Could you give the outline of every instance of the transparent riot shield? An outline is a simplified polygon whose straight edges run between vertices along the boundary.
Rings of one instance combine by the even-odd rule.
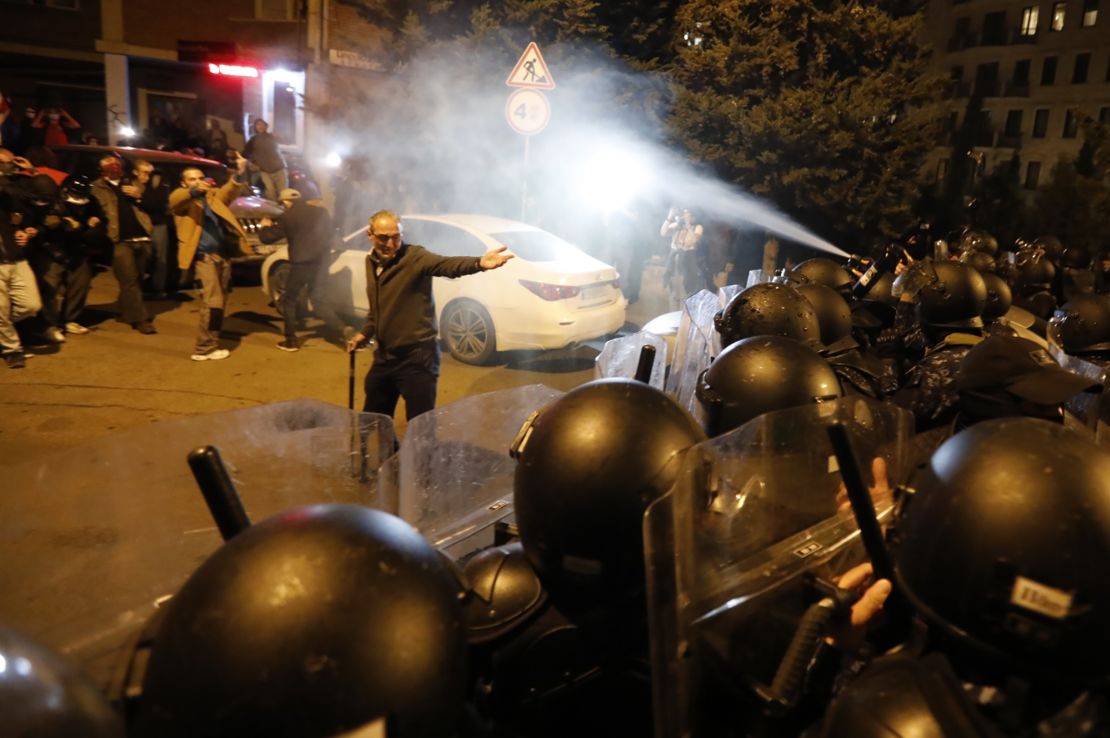
[[[693,447],[685,456],[681,473],[671,491],[649,509],[644,521],[656,730],[658,738],[742,735],[768,703],[788,647],[807,609],[816,602],[815,588],[865,559],[854,516],[840,488],[841,480],[826,428],[836,422],[848,429],[881,521],[889,517],[893,502],[888,487],[871,480],[871,459],[884,458],[890,487],[902,480],[909,464],[913,417],[904,410],[857,396],[833,402],[766,414],[723,436]]]
[[[1065,402],[1065,410],[1082,425],[1093,432],[1100,443],[1110,439],[1107,429],[1110,418],[1110,403],[1106,400],[1104,392],[1082,392]],[[1106,366],[1093,358],[1087,359],[1068,354],[1064,351],[1060,334],[1060,318],[1052,318],[1048,323],[1046,333],[1049,352],[1062,367],[1091,381],[1100,383],[1105,387],[1110,379]]]
[[[708,366],[712,357],[719,353],[719,336],[714,327],[713,316],[722,309],[721,296],[703,289],[685,300],[666,390],[680,405],[693,413],[700,420],[700,406],[695,397],[697,378]]]
[[[542,385],[529,385],[461,399],[417,417],[408,426],[399,452],[384,465],[379,474],[379,496],[385,505],[395,506],[396,514],[411,524],[435,546],[456,557],[493,544],[495,524],[512,514],[513,479],[516,463],[509,455],[509,451],[526,418],[564,393]]]
[[[667,362],[667,342],[659,336],[647,331],[640,331],[632,335],[609,340],[605,344],[595,363],[595,378],[634,378],[638,367],[643,346],[651,346],[656,350],[649,381],[650,385],[663,391]]]
[[[71,659],[104,687],[109,686],[129,640],[153,612],[157,602],[175,593],[196,567],[223,543],[187,462],[188,452],[205,444],[216,446],[250,518],[255,522],[298,505],[317,503],[376,504],[376,469],[394,449],[394,432],[390,417],[356,413],[320,401],[298,400],[171,421],[121,431],[43,458],[5,467],[0,505],[0,621],[25,632]]]

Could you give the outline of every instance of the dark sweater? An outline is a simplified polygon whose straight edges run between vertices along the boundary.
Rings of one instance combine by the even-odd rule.
[[[300,200],[295,200],[290,208],[280,215],[273,225],[262,229],[259,233],[260,241],[269,244],[287,238],[289,258],[292,263],[312,263],[320,260],[330,252],[334,238],[334,231],[329,213],[323,207],[309,204]]]
[[[366,257],[366,278],[368,305],[367,319],[361,331],[364,337],[378,339],[378,353],[405,348],[436,339],[438,335],[432,291],[432,277],[457,278],[482,271],[479,257],[445,257],[429,252],[422,246],[404,243],[393,259],[377,274],[378,256],[372,250]]]

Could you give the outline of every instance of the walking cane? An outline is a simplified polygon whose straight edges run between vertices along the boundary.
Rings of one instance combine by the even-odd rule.
[[[348,406],[351,424],[350,439],[351,476],[364,483],[368,481],[368,464],[366,439],[362,433],[359,415],[355,411],[355,375],[357,351],[349,351],[348,356]]]

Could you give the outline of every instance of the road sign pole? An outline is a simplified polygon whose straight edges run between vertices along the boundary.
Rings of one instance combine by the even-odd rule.
[[[531,136],[524,136],[524,155],[523,164],[522,187],[521,221],[527,222],[527,201],[529,154],[530,140]]]

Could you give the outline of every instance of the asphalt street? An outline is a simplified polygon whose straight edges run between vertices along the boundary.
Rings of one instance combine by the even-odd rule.
[[[147,337],[115,319],[116,283],[110,272],[101,272],[94,280],[85,320],[92,332],[70,337],[64,345],[33,348],[25,369],[13,370],[0,366],[0,465],[21,462],[123,429],[173,418],[221,411],[298,398],[315,398],[342,406],[347,404],[348,359],[342,349],[314,335],[315,320],[309,321],[301,352],[287,353],[275,348],[281,337],[281,320],[256,283],[236,286],[231,295],[224,326],[224,345],[232,354],[224,361],[195,362],[190,360],[199,316],[194,292],[182,292],[173,299],[148,302],[158,333]],[[497,364],[486,367],[467,366],[444,354],[437,404],[499,389],[537,383],[565,391],[593,378],[593,366],[601,341],[557,351],[502,356]],[[627,329],[633,330],[667,309],[656,267],[645,269],[643,298],[629,308]],[[357,404],[362,405],[361,381],[371,362],[370,352],[360,351],[357,360]],[[398,433],[404,432],[403,407],[399,412]]]

